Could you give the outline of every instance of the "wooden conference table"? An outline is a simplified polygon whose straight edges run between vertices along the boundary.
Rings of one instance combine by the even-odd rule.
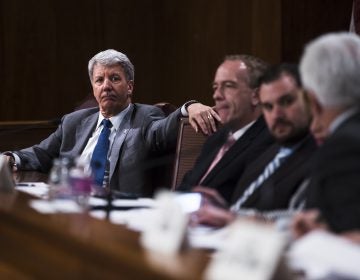
[[[108,221],[93,218],[86,213],[80,214],[41,214],[30,207],[28,203],[34,197],[24,193],[16,192],[12,194],[0,193],[0,279],[200,279],[208,260],[208,254],[204,251],[192,249],[187,249],[175,256],[165,256],[148,252],[140,246],[138,233],[129,230],[122,226],[112,224]],[[46,181],[46,175],[34,172],[22,172],[17,174],[17,180],[24,181]]]

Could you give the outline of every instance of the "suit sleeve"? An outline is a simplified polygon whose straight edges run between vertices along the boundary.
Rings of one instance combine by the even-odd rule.
[[[148,116],[145,117],[148,122],[148,124],[144,126],[144,132],[146,144],[150,145],[152,151],[168,151],[175,148],[176,144],[178,131],[179,127],[179,122],[182,115],[180,109],[178,109],[165,118],[163,116],[160,109],[156,108],[150,111]]]
[[[13,152],[20,157],[21,161],[20,169],[25,170],[37,170],[43,172],[47,172],[51,169],[53,159],[58,157],[62,140],[63,130],[62,124],[64,117],[61,123],[58,127],[55,132],[50,135],[49,137],[42,141],[38,144],[28,148],[23,149],[19,151]]]
[[[329,143],[325,143],[319,154],[317,165],[314,176],[315,184],[312,186],[313,188],[315,202],[319,208],[325,220],[333,231],[340,232],[360,227],[360,207],[358,207],[360,194],[360,189],[359,185],[360,179],[360,145],[360,137],[354,137],[356,131],[346,131],[348,132],[333,138],[329,139]]]

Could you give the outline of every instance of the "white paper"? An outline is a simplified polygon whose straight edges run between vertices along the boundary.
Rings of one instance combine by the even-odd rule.
[[[91,217],[102,220],[106,218],[106,211],[102,210],[92,210],[94,211],[90,211],[89,214]]]
[[[156,195],[156,200],[157,208],[152,221],[145,229],[142,233],[140,239],[141,243],[145,248],[155,252],[158,252],[166,254],[174,254],[179,251],[185,240],[186,231],[188,223],[189,217],[175,199],[175,194],[170,192],[164,191]]]
[[[137,199],[116,199],[112,201],[112,205],[116,207],[155,207],[156,205],[154,199],[148,198],[139,198]]]
[[[185,213],[189,213],[197,211],[200,207],[202,198],[200,193],[178,193],[180,194],[175,194],[174,198],[175,200],[180,206]]]
[[[41,182],[22,182],[18,184],[17,184],[15,188],[16,190],[30,194],[39,198],[47,198],[48,196],[49,189],[49,185],[45,183]]]
[[[137,231],[142,232],[154,222],[156,214],[158,210],[149,208],[136,208],[129,210],[114,210],[110,211],[109,217],[109,221],[114,224],[119,224],[124,225],[128,228]],[[90,211],[90,215],[95,218],[100,219],[106,219],[106,210],[94,210]]]
[[[205,279],[218,280],[246,279],[257,280],[264,280],[271,279],[282,254],[285,243],[285,239],[281,234],[271,227],[253,223],[240,221],[235,221],[230,227],[228,236],[224,241],[222,247],[214,256],[207,268],[205,274]]]
[[[132,209],[134,210],[120,211],[112,211],[110,214],[110,220],[112,223],[119,224],[124,224],[130,229],[142,232],[143,231],[153,224],[158,210],[152,209]]]
[[[318,279],[326,277],[333,273],[334,273],[356,279],[360,279],[360,245],[351,242],[341,237],[319,230],[310,233],[293,243],[287,255],[289,260],[290,267],[294,270],[304,271],[308,279]]]
[[[39,212],[44,214],[63,213],[79,213],[83,212],[83,210],[76,202],[72,200],[62,199],[58,199],[54,200],[50,200],[52,201],[44,200],[34,200],[30,201],[30,206]]]
[[[106,206],[108,202],[107,201],[107,200],[101,198],[95,197],[89,197],[89,205],[92,206]]]
[[[222,245],[225,241],[229,234],[229,226],[218,229],[215,229],[210,227],[200,226],[190,227],[188,230],[188,239],[191,247],[195,248],[212,249],[216,250],[220,249]]]

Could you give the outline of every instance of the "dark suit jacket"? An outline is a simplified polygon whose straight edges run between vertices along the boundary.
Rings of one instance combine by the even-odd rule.
[[[334,132],[324,143],[319,150],[314,166],[314,170],[308,190],[308,195],[306,199],[306,204],[307,208],[319,208],[323,217],[333,231],[340,232],[360,228],[360,113],[357,113],[340,125]]]
[[[268,130],[263,117],[260,117],[236,142],[206,177],[202,183],[203,186],[214,188],[229,202],[237,182],[246,166],[254,160],[268,148],[273,143],[273,139]],[[202,150],[192,170],[186,173],[181,184],[178,188],[179,190],[188,191],[198,184],[210,165],[221,147],[227,139],[229,132],[229,127],[224,127],[207,139],[203,146]]]
[[[157,163],[153,161],[153,157],[158,154],[175,148],[177,136],[179,120],[181,116],[180,108],[165,118],[162,111],[158,108],[154,106],[139,104],[131,104],[130,109],[122,121],[115,137],[110,156],[110,188],[135,195],[150,195],[153,187],[148,180],[148,176],[152,169]],[[79,156],[85,147],[95,128],[98,119],[99,111],[98,107],[76,111],[64,116],[57,130],[46,139],[39,144],[29,148],[16,152],[21,159],[22,164],[19,169],[28,170],[38,170],[44,172],[48,172],[52,165],[53,159],[59,157],[69,157],[73,158]]]
[[[315,141],[311,135],[307,135],[301,144],[264,183],[246,200],[242,206],[242,208],[254,208],[261,211],[284,209],[288,207],[291,198],[304,179],[307,178],[311,168],[311,159],[317,148]],[[238,183],[232,199],[232,204],[235,204],[237,200],[241,197],[243,193],[248,187],[263,171],[265,167],[276,155],[280,148],[280,144],[275,144],[255,161],[247,167]]]

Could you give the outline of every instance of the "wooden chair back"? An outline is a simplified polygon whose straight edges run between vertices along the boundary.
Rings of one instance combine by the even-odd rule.
[[[175,159],[172,181],[172,190],[176,190],[176,188],[181,182],[186,172],[192,168],[201,150],[202,146],[206,139],[205,135],[201,133],[196,133],[190,124],[188,118],[182,118],[180,124],[177,143]]]

